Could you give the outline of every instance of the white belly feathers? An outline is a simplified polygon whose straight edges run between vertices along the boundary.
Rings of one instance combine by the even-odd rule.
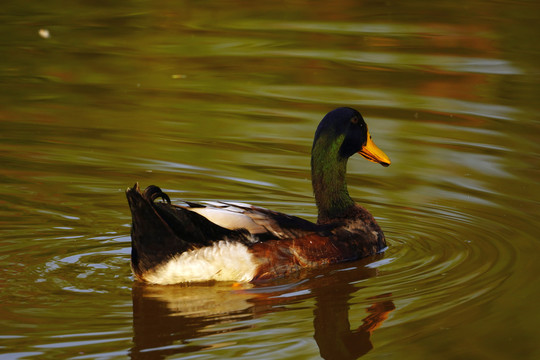
[[[166,285],[184,282],[193,282],[214,280],[221,281],[250,282],[256,274],[257,262],[246,246],[240,243],[223,240],[206,247],[187,251],[174,257],[166,263],[159,266],[144,275],[144,280],[150,283]]]

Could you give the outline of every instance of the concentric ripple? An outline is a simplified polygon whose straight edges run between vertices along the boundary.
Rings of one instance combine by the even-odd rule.
[[[385,255],[388,261],[379,267],[380,275],[374,286],[392,292],[396,306],[400,311],[399,322],[418,321],[432,317],[442,316],[445,312],[458,312],[466,307],[488,302],[497,296],[497,288],[509,277],[516,262],[517,251],[507,240],[499,224],[495,221],[489,221],[481,214],[466,213],[439,205],[413,209],[395,209],[396,213],[389,216],[396,221],[386,227],[386,233],[390,241],[390,246]]]

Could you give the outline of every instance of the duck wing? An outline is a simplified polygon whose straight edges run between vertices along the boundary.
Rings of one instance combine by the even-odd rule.
[[[243,203],[222,201],[207,202],[197,203],[187,202],[188,206],[183,208],[187,209],[200,215],[215,224],[230,230],[238,230],[245,229],[258,241],[300,238],[310,234],[318,234],[322,236],[328,236],[330,231],[340,224],[324,225],[319,225],[298,217]]]

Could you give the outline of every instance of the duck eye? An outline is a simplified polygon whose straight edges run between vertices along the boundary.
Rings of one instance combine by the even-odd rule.
[[[355,117],[352,117],[350,121],[351,121],[352,124],[357,124],[359,120],[358,117],[354,116]]]

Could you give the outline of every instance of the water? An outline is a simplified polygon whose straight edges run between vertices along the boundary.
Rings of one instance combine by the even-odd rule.
[[[332,2],[247,3],[239,1],[98,3],[69,4],[54,2],[6,2],[1,18],[0,97],[1,194],[0,271],[0,359],[42,359],[184,358],[301,359],[324,358],[479,359],[537,358],[539,280],[539,153],[540,48],[537,41],[540,6],[535,2]],[[265,285],[234,287],[230,284],[160,287],[135,284],[129,270],[130,216],[123,190],[135,182],[160,185],[175,200],[226,199],[247,202],[315,220],[316,216],[309,177],[309,153],[316,124],[326,112],[342,104],[360,109],[378,146],[390,156],[393,165],[386,169],[357,157],[350,160],[348,181],[351,195],[373,212],[387,236],[390,249],[382,256],[305,273]]]

